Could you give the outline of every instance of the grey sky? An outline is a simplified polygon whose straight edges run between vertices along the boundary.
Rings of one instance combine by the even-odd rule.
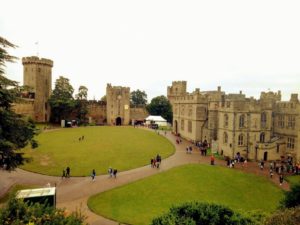
[[[87,1],[29,0],[25,1],[19,0],[2,1],[1,4],[2,9],[0,16],[0,34],[20,47],[10,52],[19,57],[36,55],[38,50],[40,57],[49,58],[54,61],[53,82],[61,75],[69,78],[76,91],[81,84],[89,88],[89,99],[99,99],[105,94],[106,84],[128,86],[133,90],[140,89],[146,91],[149,100],[157,95],[165,95],[167,86],[174,80],[187,80],[189,92],[198,87],[202,90],[211,90],[221,86],[227,93],[241,90],[249,96],[258,97],[261,91],[273,91],[282,90],[284,100],[288,100],[291,93],[300,93],[300,1],[253,0],[219,1],[161,1],[99,1],[93,0]],[[8,65],[7,72],[10,78],[22,82],[22,66],[20,62]]]

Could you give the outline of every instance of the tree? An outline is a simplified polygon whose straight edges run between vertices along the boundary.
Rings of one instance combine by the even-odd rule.
[[[249,225],[260,224],[255,221],[245,216],[235,212],[229,208],[221,205],[205,203],[197,202],[190,203],[185,203],[179,206],[175,207],[171,207],[170,211],[164,215],[157,218],[153,219],[151,225],[167,225],[171,224],[192,225],[200,224],[207,225]]]
[[[105,94],[104,96],[102,96],[100,100],[106,102],[107,102],[107,98]]]
[[[74,89],[73,88],[69,82],[69,79],[62,76],[61,76],[56,80],[55,85],[55,89],[54,89],[52,94],[50,97],[49,101],[51,108],[51,121],[54,122],[58,123],[63,119],[67,119],[72,111],[75,109],[75,102],[73,96]]]
[[[172,107],[169,101],[166,97],[162,95],[163,96],[159,96],[152,99],[150,104],[148,104],[146,108],[150,115],[160,115],[164,118],[169,122],[170,122],[171,124],[173,115],[172,114]]]
[[[85,123],[86,121],[86,116],[88,112],[88,110],[87,105],[88,107],[87,96],[88,88],[87,88],[84,86],[80,86],[78,90],[78,94],[76,96],[76,109],[77,117],[81,123]]]
[[[74,225],[80,225],[84,224],[85,217],[79,212],[74,212],[67,216],[65,215],[65,211],[61,209],[57,209],[49,206],[45,204],[41,204],[37,203],[29,205],[18,198],[17,200],[13,195],[10,199],[6,206],[0,209],[0,224],[15,225],[27,225],[31,224],[40,225],[58,225],[56,224],[65,225],[71,224]]]
[[[281,203],[281,206],[285,208],[290,208],[300,206],[300,184],[294,184],[293,186],[292,184],[290,191],[285,192],[284,194],[284,198]]]
[[[87,98],[88,88],[84,86],[80,86],[78,90],[78,94],[76,96],[77,99],[82,100],[87,100]]]
[[[27,119],[16,113],[12,111],[11,107],[13,102],[16,102],[20,93],[21,88],[19,87],[17,82],[11,80],[5,77],[5,62],[14,62],[17,58],[9,55],[5,49],[6,47],[10,47],[15,48],[16,46],[0,36],[0,166],[6,166],[6,169],[9,170],[13,169],[19,165],[24,163],[25,159],[22,154],[17,152],[20,149],[26,146],[29,142],[34,141],[33,138],[36,133],[35,125],[31,119]]]
[[[264,225],[299,225],[300,223],[300,207],[295,207],[297,208],[290,208],[281,210],[274,213],[269,217],[265,220]]]
[[[142,91],[138,89],[136,91],[132,91],[131,93],[130,100],[131,106],[137,106],[135,107],[142,106],[146,106],[147,102],[147,93],[146,95],[145,91]]]

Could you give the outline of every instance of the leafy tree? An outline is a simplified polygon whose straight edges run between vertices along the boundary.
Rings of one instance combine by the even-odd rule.
[[[99,100],[106,102],[107,102],[107,98],[105,94],[104,96],[101,96],[103,97]]]
[[[145,91],[142,91],[138,89],[136,91],[132,91],[131,93],[130,100],[131,106],[146,106],[147,102],[147,93],[146,95]]]
[[[45,204],[41,204],[37,203],[29,205],[21,200],[16,198],[12,197],[4,208],[0,208],[0,224],[15,225],[26,225],[30,224],[39,225],[80,225],[84,224],[85,217],[79,212],[74,212],[67,216],[65,214],[64,210],[51,207]]]
[[[291,208],[278,211],[274,213],[269,217],[265,220],[264,225],[299,225],[300,223],[300,207],[295,207],[297,208]]]
[[[82,100],[87,100],[87,94],[88,96],[87,92],[88,94],[88,88],[84,86],[80,86],[78,90],[78,94],[76,96],[77,99]]]
[[[150,104],[148,104],[146,108],[150,115],[160,115],[164,118],[169,122],[170,122],[171,124],[173,115],[172,114],[172,107],[169,101],[166,97],[162,95],[163,96],[159,96],[152,99]]]
[[[5,49],[6,47],[10,47],[15,48],[16,46],[11,43],[4,38],[0,37],[0,166],[6,165],[6,169],[9,170],[13,169],[24,162],[24,158],[22,154],[18,153],[17,150],[24,147],[31,141],[33,141],[33,138],[36,133],[35,125],[32,120],[27,119],[16,113],[12,111],[11,107],[13,102],[16,102],[20,93],[21,88],[18,85],[18,83],[9,79],[4,76],[5,72],[5,62],[14,62],[17,58],[9,55]]]
[[[74,90],[72,86],[69,82],[69,79],[62,76],[61,76],[56,80],[55,85],[55,89],[54,89],[52,94],[50,97],[49,101],[51,108],[51,121],[54,122],[58,123],[63,119],[67,119],[72,111],[75,109],[75,102],[73,96],[73,94]]]
[[[220,205],[214,204],[195,202],[190,203],[185,203],[179,206],[175,207],[171,207],[170,211],[166,214],[157,218],[152,221],[151,225],[168,225],[172,224],[189,225],[194,225],[198,224],[205,225],[250,225],[259,224],[252,219],[245,216],[235,212],[229,208]]]
[[[290,208],[300,206],[300,184],[295,184],[291,186],[291,190],[284,193],[284,198],[281,203],[281,206],[286,208]]]
[[[86,116],[88,112],[88,107],[87,109],[88,104],[87,97],[88,88],[87,88],[84,86],[80,86],[78,92],[78,94],[76,96],[76,109],[77,117],[81,123],[85,123],[86,121]]]

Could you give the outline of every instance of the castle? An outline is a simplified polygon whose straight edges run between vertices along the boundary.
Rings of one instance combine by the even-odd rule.
[[[187,81],[174,81],[171,86],[167,88],[167,96],[173,108],[173,132],[188,140],[195,142],[206,140],[211,144],[212,150],[232,158],[239,153],[248,159],[261,160],[277,160],[283,158],[291,157],[295,160],[300,161],[300,104],[297,94],[292,94],[289,101],[281,101],[281,92],[261,92],[260,99],[248,98],[241,92],[237,94],[227,94],[219,87],[214,91],[200,91],[199,87],[193,93],[187,93]],[[37,122],[48,122],[50,117],[50,108],[48,102],[51,92],[53,60],[33,56],[22,58],[24,85],[29,86],[30,90],[25,94],[22,102],[14,105],[14,110],[18,113],[31,117]],[[90,123],[113,125],[127,125],[135,121],[142,121],[147,115],[145,108],[130,108],[130,88],[107,84],[106,91],[107,101],[89,101],[87,117]]]
[[[238,94],[227,94],[219,87],[214,91],[201,91],[197,89],[192,93],[187,93],[186,88],[187,84],[186,81],[175,81],[167,89],[167,94],[173,108],[173,132],[185,138],[194,142],[206,140],[211,144],[212,149],[232,158],[238,153],[249,159],[260,160],[275,160],[290,157],[300,162],[300,104],[297,94],[292,94],[289,101],[281,101],[281,92],[261,92],[260,99],[248,98],[241,92]]]
[[[13,107],[15,112],[32,118],[37,122],[48,122],[50,118],[50,107],[48,101],[52,92],[51,83],[52,85],[52,73],[53,61],[48,59],[41,58],[34,56],[22,58],[23,70],[23,85],[30,87],[29,91],[23,94],[23,101],[14,105]],[[134,121],[143,121],[148,115],[145,108],[130,108],[130,87],[112,86],[111,84],[107,84],[106,91],[106,95],[107,101],[88,101],[88,112],[87,117],[90,123],[113,125],[127,125]]]

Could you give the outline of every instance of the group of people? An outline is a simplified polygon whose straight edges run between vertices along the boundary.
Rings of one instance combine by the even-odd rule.
[[[207,150],[209,146],[207,141],[206,139],[202,142],[203,141],[199,141],[195,143],[196,147],[198,147],[201,153],[201,155],[202,155],[206,156],[207,154]]]
[[[85,140],[83,139],[85,138],[83,134],[80,138],[79,136],[79,140],[78,138],[79,142]]]
[[[151,158],[150,164],[152,168],[159,168],[161,163],[161,157],[158,153],[157,156],[153,158]]]
[[[114,177],[115,179],[117,176],[117,169],[113,169],[112,167],[109,167],[108,172],[110,178]]]
[[[69,166],[65,169],[63,169],[62,174],[62,178],[70,178],[70,167]]]
[[[188,154],[192,154],[192,150],[193,150],[192,146],[187,146],[186,149],[186,153]]]

